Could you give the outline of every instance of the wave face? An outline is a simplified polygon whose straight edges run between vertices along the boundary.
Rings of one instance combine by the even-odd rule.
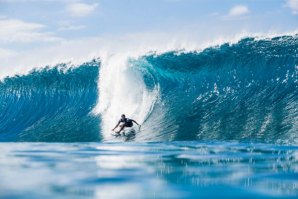
[[[0,84],[0,141],[34,141],[57,142],[94,141],[100,140],[99,130],[100,124],[100,119],[92,115],[91,112],[97,101],[98,92],[97,87],[97,82],[99,71],[98,63],[94,62],[84,64],[77,68],[67,69],[66,65],[60,65],[54,68],[33,71],[29,74],[24,76],[18,76],[4,79]]]
[[[61,142],[82,141],[105,141],[116,140],[109,134],[122,113],[142,123],[142,130],[128,140],[142,141],[209,140],[229,141],[229,140],[294,144],[298,144],[298,35],[259,40],[254,38],[246,38],[234,44],[225,44],[216,47],[208,48],[200,52],[185,52],[175,51],[162,54],[150,54],[134,59],[119,54],[103,60],[98,68],[99,63],[95,61],[71,69],[61,66],[55,68],[34,71],[28,75],[6,78],[0,85],[0,141],[57,141]]]
[[[257,40],[253,38],[246,38],[233,45],[225,44],[218,47],[205,49],[201,52],[170,52],[160,55],[148,55],[132,62],[135,68],[141,70],[146,69],[143,76],[148,90],[159,86],[159,99],[155,104],[154,108],[144,125],[145,130],[140,139],[151,140],[235,140],[280,143],[298,143],[298,41],[297,36],[284,36],[265,40]],[[146,131],[151,132],[146,135]]]

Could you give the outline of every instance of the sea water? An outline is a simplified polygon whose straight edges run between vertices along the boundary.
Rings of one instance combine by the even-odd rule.
[[[128,143],[4,143],[0,145],[0,198],[67,198],[71,199],[76,198],[298,198],[298,147],[266,144],[230,142],[203,142],[195,141],[183,142]]]
[[[151,52],[137,57],[121,52],[106,56],[75,66],[65,64],[33,70],[27,74],[8,77],[0,80],[0,198],[71,198],[252,198],[298,198],[298,63],[298,34],[284,35],[272,38],[244,38],[235,43],[225,43],[196,51],[176,50],[160,53]],[[142,128],[135,128],[134,133],[118,137],[111,136],[111,132],[123,113],[142,124]]]

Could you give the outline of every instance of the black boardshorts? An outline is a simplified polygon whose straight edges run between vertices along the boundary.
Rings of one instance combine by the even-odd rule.
[[[132,127],[133,125],[133,123],[134,122],[130,121],[125,123],[125,127]]]

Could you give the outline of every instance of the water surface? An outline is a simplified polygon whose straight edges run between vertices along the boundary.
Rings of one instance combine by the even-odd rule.
[[[0,198],[130,198],[239,198],[298,198],[298,146],[278,146],[263,144],[249,144],[233,142],[200,142],[196,141],[184,142],[131,143],[4,143],[0,144]]]

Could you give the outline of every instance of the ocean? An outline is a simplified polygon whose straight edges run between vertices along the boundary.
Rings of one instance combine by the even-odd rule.
[[[151,52],[138,57],[114,55],[107,61],[101,57],[75,66],[63,64],[34,69],[27,74],[6,77],[0,81],[0,198],[220,198],[297,198],[298,193],[298,35],[276,37],[264,39],[249,37],[234,43],[225,43],[198,51],[175,50],[162,53]],[[124,136],[114,137],[111,131],[123,113],[142,124],[140,129],[134,127],[134,133]]]

